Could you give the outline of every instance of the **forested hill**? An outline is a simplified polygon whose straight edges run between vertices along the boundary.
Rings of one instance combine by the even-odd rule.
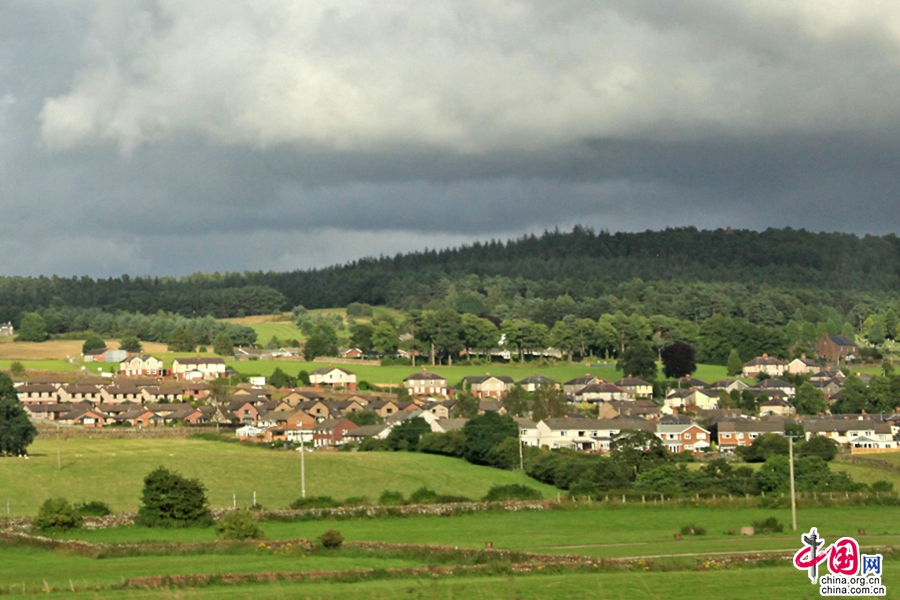
[[[701,299],[686,302],[702,302],[702,296],[734,296],[734,289],[767,290],[767,294],[787,292],[801,304],[814,297],[846,314],[860,294],[881,298],[892,297],[900,282],[900,240],[895,235],[862,237],[838,233],[816,233],[790,229],[701,231],[690,227],[653,232],[613,234],[577,227],[571,232],[554,231],[504,242],[494,241],[445,250],[429,250],[392,257],[366,258],[345,265],[307,271],[201,275],[177,278],[112,278],[0,277],[0,320],[16,320],[22,312],[44,308],[89,307],[147,313],[163,310],[188,315],[210,314],[219,317],[272,312],[302,304],[308,308],[345,306],[353,301],[413,308],[444,301],[455,293],[460,299],[459,310],[486,309],[530,299],[555,299],[566,294],[580,303],[593,298],[627,296],[635,280],[655,284],[654,290],[662,299],[682,294],[689,284]]]

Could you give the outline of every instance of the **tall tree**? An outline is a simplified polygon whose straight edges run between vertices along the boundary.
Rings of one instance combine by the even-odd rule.
[[[234,354],[234,344],[230,335],[226,332],[221,332],[215,337],[213,350],[216,355],[223,356],[229,356]]]
[[[106,348],[106,343],[103,338],[91,332],[89,333],[82,346],[82,355],[94,350]]]
[[[465,445],[464,458],[468,461],[475,464],[490,464],[489,458],[490,452],[506,439],[518,437],[519,428],[515,421],[508,415],[502,415],[494,411],[488,411],[483,414],[469,420],[462,429],[466,440]]]
[[[652,382],[656,380],[657,375],[656,354],[649,343],[635,343],[629,346],[621,356],[616,365],[616,368],[625,374],[646,380]]]
[[[728,356],[727,365],[727,375],[733,376],[742,374],[743,370],[743,362],[737,350],[732,348]]]
[[[138,337],[133,334],[126,334],[121,338],[119,348],[129,353],[140,353],[143,349],[142,345]]]
[[[46,325],[42,317],[36,313],[25,313],[19,326],[17,340],[29,342],[44,342],[48,337]]]
[[[815,388],[810,382],[804,382],[797,391],[793,400],[794,406],[799,414],[816,414],[823,413],[828,409],[829,405],[822,392]]]
[[[577,336],[575,330],[564,321],[557,321],[552,328],[550,332],[550,343],[558,350],[566,354],[569,363],[571,363],[575,349],[579,346],[579,341]]]
[[[28,447],[33,441],[37,434],[37,430],[31,422],[19,399],[11,378],[6,373],[0,373],[0,456],[18,456],[25,455]]]
[[[169,337],[168,344],[168,350],[171,352],[193,352],[197,345],[197,343],[193,334],[189,329],[181,328],[173,331]]]
[[[697,367],[695,357],[696,353],[693,347],[688,344],[681,342],[676,342],[664,348],[660,353],[663,365],[663,369],[664,375],[668,378],[681,378],[690,375],[695,372]]]

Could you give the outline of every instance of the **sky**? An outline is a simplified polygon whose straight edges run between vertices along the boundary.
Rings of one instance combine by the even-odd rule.
[[[900,217],[900,3],[877,0],[554,0],[463,0],[436,2],[401,0],[41,0],[6,0],[0,4],[0,275],[180,275],[201,271],[288,270],[321,267],[354,259],[510,237],[578,224],[611,231],[638,231],[678,226],[751,228],[785,227],[884,235],[898,230]]]

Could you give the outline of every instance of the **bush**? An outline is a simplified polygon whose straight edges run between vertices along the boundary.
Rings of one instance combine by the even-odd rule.
[[[371,504],[369,498],[365,496],[355,496],[344,499],[343,506],[354,507],[363,506],[367,506]]]
[[[879,480],[871,484],[870,488],[872,492],[893,492],[893,483],[883,480]]]
[[[100,517],[110,515],[112,512],[109,506],[105,503],[101,501],[92,501],[88,503],[83,502],[75,506],[75,508],[82,516],[96,516]]]
[[[542,495],[540,491],[534,489],[520,484],[512,484],[510,485],[493,486],[484,498],[485,501],[531,500],[537,500],[542,499]]]
[[[439,496],[435,491],[423,486],[411,493],[408,501],[412,504],[433,504],[439,502]]]
[[[163,467],[159,467],[148,475],[144,480],[144,487],[142,495],[143,506],[139,509],[136,523],[150,527],[173,527],[208,526],[213,523],[205,488],[198,479],[188,479]]]
[[[300,498],[294,501],[290,505],[290,509],[330,508],[337,508],[341,504],[329,496],[312,496],[307,498]]]
[[[692,524],[682,526],[681,531],[681,535],[706,535],[706,529],[701,526],[697,526]]]
[[[596,484],[587,481],[583,481],[572,485],[569,489],[569,497],[573,499],[584,498],[596,499],[599,494],[599,490]]]
[[[403,494],[398,491],[385,490],[379,497],[378,504],[382,506],[395,506],[403,504],[404,500]]]
[[[63,498],[47,499],[41,506],[37,515],[32,524],[41,531],[66,531],[82,527],[82,517],[80,513]]]
[[[329,529],[318,538],[322,546],[329,549],[333,549],[340,548],[343,543],[344,538],[340,532],[334,529]]]
[[[770,517],[761,521],[755,521],[752,523],[755,533],[781,533],[785,526],[774,517]]]
[[[263,531],[258,525],[256,521],[248,510],[239,509],[231,512],[219,519],[216,523],[215,528],[218,539],[229,540],[258,539],[264,539],[265,535]]]

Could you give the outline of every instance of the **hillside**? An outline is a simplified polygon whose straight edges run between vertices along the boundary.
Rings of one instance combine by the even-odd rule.
[[[230,443],[185,439],[111,439],[63,438],[59,445],[62,469],[57,468],[57,439],[40,437],[29,449],[30,460],[11,460],[0,475],[0,486],[10,498],[10,512],[13,516],[34,514],[46,498],[63,495],[73,502],[99,500],[106,502],[116,511],[132,511],[138,508],[144,476],[160,465],[204,482],[212,508],[230,507],[234,493],[240,506],[250,506],[255,491],[259,503],[270,509],[284,508],[301,495],[301,468],[299,452],[276,451]],[[308,495],[329,495],[339,500],[367,495],[373,501],[386,489],[400,491],[406,496],[423,485],[441,493],[480,498],[494,485],[519,483],[541,490],[546,497],[556,496],[556,489],[533,480],[522,474],[472,465],[460,459],[416,453],[396,452],[345,453],[341,452],[311,452],[306,455],[307,491]]]
[[[555,231],[505,242],[493,241],[444,250],[428,250],[391,257],[365,258],[344,265],[306,271],[199,274],[181,278],[118,278],[0,277],[0,321],[19,318],[22,311],[39,309],[49,305],[134,311],[147,314],[162,310],[188,315],[227,317],[272,313],[302,304],[308,308],[341,307],[355,301],[407,308],[420,307],[451,285],[485,296],[553,298],[566,293],[576,300],[620,292],[621,285],[640,278],[645,282],[668,282],[660,288],[689,283],[712,284],[714,290],[727,289],[728,285],[756,285],[787,290],[827,290],[834,293],[833,304],[846,304],[845,290],[876,293],[896,289],[900,279],[900,241],[895,235],[862,237],[839,233],[817,233],[790,229],[705,231],[692,228],[614,234],[577,227],[570,233]]]

